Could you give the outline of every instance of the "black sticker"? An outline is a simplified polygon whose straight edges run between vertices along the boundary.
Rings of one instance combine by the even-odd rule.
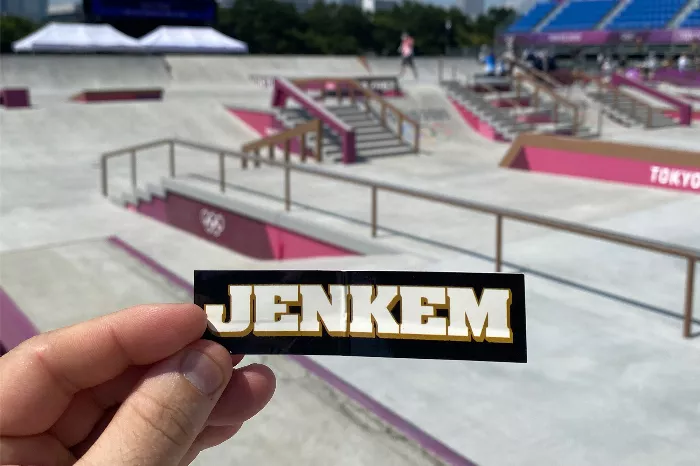
[[[520,274],[504,274],[367,271],[194,271],[194,302],[207,312],[209,323],[204,338],[220,343],[233,354],[297,354],[519,362],[527,361],[524,276]]]

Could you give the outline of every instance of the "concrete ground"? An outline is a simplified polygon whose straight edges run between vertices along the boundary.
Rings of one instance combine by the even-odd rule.
[[[312,359],[475,463],[484,465],[541,464],[692,465],[700,454],[697,437],[700,427],[700,338],[680,338],[684,262],[670,258],[506,220],[504,254],[509,270],[526,272],[528,311],[529,361],[526,365],[325,357]],[[479,271],[493,271],[494,219],[384,193],[379,196],[379,241],[399,251],[396,255],[262,262],[243,257],[112,205],[99,194],[98,156],[102,152],[138,142],[173,136],[235,148],[256,136],[224,112],[222,105],[253,92],[251,106],[263,103],[266,91],[243,80],[232,81],[240,62],[168,57],[171,76],[165,102],[81,105],[49,100],[34,110],[0,111],[0,285],[43,331],[140,302],[184,300],[183,291],[104,240],[114,234],[189,282],[195,268],[314,268]],[[508,147],[476,138],[465,125],[454,140],[435,138],[421,155],[386,158],[352,166],[322,165],[328,170],[587,224],[700,249],[700,197],[691,194],[498,169],[496,165]],[[434,459],[288,359],[269,358],[281,381],[274,403],[229,443],[201,457],[201,464],[221,463],[221,459],[256,464],[431,464]],[[369,191],[295,173],[292,179],[293,215],[350,234],[369,236]],[[228,166],[229,193],[267,209],[281,210],[282,174],[274,169],[247,170]],[[216,158],[178,149],[178,182],[203,190],[215,191]],[[139,183],[156,182],[167,173],[165,149],[154,149],[139,157]],[[247,70],[271,74],[285,62],[290,75],[323,69],[323,59],[253,62]],[[697,147],[698,136],[690,128],[649,131],[649,138]],[[110,189],[115,193],[128,188],[129,174],[124,160],[110,163]],[[145,71],[127,68],[123,62],[124,80],[162,79],[156,63]],[[416,106],[435,91],[425,82],[407,86]],[[355,74],[357,62],[340,58],[328,63],[333,72]],[[700,320],[700,299],[696,295],[695,316]],[[104,285],[113,278],[117,286]]]

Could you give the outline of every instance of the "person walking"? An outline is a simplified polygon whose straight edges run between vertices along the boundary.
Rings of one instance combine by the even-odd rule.
[[[408,33],[404,32],[401,36],[401,43],[398,50],[401,55],[401,66],[399,76],[400,78],[404,75],[406,67],[410,67],[413,73],[415,79],[418,79],[418,75],[414,61],[414,40]]]

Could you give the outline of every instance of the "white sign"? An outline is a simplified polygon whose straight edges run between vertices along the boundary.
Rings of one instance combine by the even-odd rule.
[[[683,188],[689,188],[693,190],[700,190],[700,171],[691,171],[667,167],[651,166],[650,180],[652,184],[658,184],[668,186]]]

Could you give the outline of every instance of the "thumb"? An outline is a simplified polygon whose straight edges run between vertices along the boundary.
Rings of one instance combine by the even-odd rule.
[[[83,457],[81,462],[92,464],[155,466],[178,464],[186,454],[202,429],[232,375],[232,361],[227,351],[216,343],[200,340],[153,366],[134,390],[122,404],[102,434]]]

